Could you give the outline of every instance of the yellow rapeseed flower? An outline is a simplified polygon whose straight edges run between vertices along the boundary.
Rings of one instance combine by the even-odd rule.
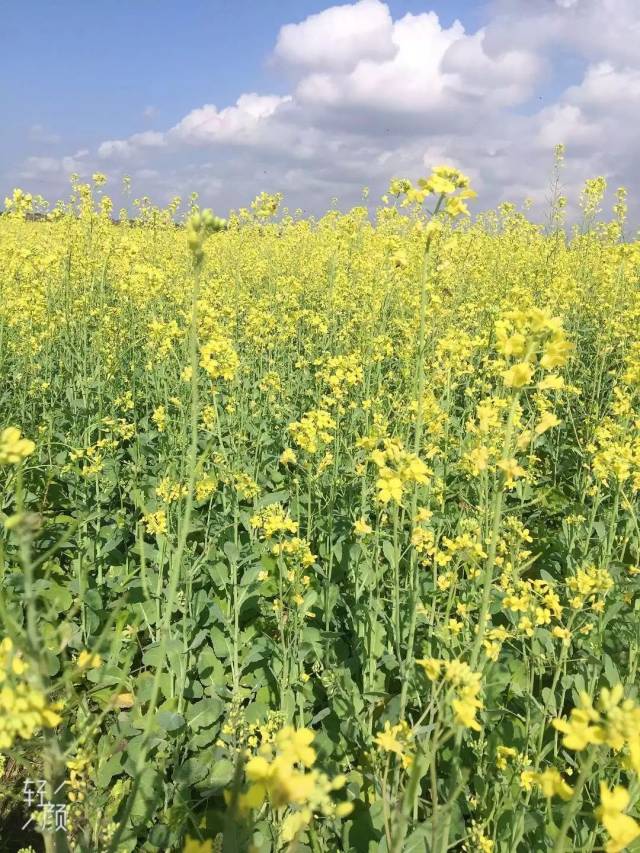
[[[504,374],[503,378],[506,386],[519,389],[529,384],[533,376],[533,368],[528,362],[519,362],[510,367]]]
[[[35,448],[35,443],[28,439],[21,437],[20,430],[16,427],[6,427],[0,434],[0,464],[6,464],[17,465],[34,452]]]
[[[600,782],[600,794],[601,804],[596,810],[596,817],[603,825],[610,837],[604,849],[609,853],[619,853],[627,848],[634,840],[640,836],[640,823],[624,813],[630,803],[629,792],[623,786],[615,786],[611,791],[605,783]]]

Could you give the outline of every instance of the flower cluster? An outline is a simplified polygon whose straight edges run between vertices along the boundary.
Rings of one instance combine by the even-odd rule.
[[[394,179],[390,182],[389,193],[398,197],[404,195],[403,205],[414,205],[421,206],[429,196],[434,196],[438,199],[436,209],[439,209],[444,200],[444,209],[446,213],[453,217],[460,215],[468,215],[469,211],[465,203],[467,199],[475,198],[476,194],[469,186],[469,179],[458,170],[449,166],[439,166],[433,168],[432,173],[428,178],[420,178],[415,187],[406,179]]]
[[[556,768],[548,768],[543,771],[539,772],[528,769],[523,770],[520,776],[520,783],[525,791],[530,791],[534,786],[538,787],[545,798],[551,798],[557,796],[564,800],[570,800],[574,793],[573,789],[565,780]]]
[[[480,731],[481,727],[476,718],[476,713],[484,707],[480,694],[482,688],[481,681],[481,673],[473,671],[466,662],[458,660],[445,660],[433,658],[417,659],[429,680],[446,688],[446,695],[453,711],[456,725]]]
[[[602,824],[609,835],[609,839],[605,847],[606,853],[620,853],[624,850],[636,839],[640,836],[640,823],[630,816],[624,813],[630,803],[629,793],[624,787],[617,785],[611,791],[606,784],[601,781],[600,786],[600,796],[601,804],[596,810],[596,817]]]
[[[10,638],[6,637],[0,642],[0,749],[10,749],[17,738],[29,741],[41,728],[55,728],[63,721],[59,713],[61,707],[60,703],[50,703],[42,691],[31,686],[28,681],[29,665],[15,648]]]
[[[519,389],[531,383],[537,364],[544,370],[550,371],[564,366],[573,348],[571,343],[567,340],[561,317],[553,316],[549,311],[539,308],[533,308],[526,310],[514,310],[505,313],[496,323],[496,349],[511,365],[503,375],[504,384],[509,388]]]
[[[572,596],[569,601],[570,606],[576,610],[588,607],[600,613],[604,608],[604,602],[607,595],[613,587],[614,583],[611,575],[606,568],[599,568],[593,564],[578,568],[567,580],[566,585]]]
[[[377,499],[382,505],[391,502],[400,503],[408,484],[427,484],[432,473],[428,467],[416,454],[408,452],[398,439],[384,439],[382,448],[374,449],[370,456],[371,461],[377,466],[378,476],[376,481]]]
[[[294,521],[280,504],[275,503],[268,505],[253,515],[250,520],[251,526],[257,530],[261,538],[270,539],[282,534],[291,533],[297,533],[299,526],[298,522]]]
[[[221,336],[216,336],[211,338],[202,345],[200,351],[200,365],[212,380],[221,379],[227,381],[233,380],[238,370],[240,362],[238,355],[230,340]]]
[[[411,728],[405,720],[395,725],[391,725],[390,721],[386,721],[383,730],[374,738],[374,742],[382,751],[397,754],[402,760],[403,767],[407,768],[412,765],[413,759],[411,753],[407,752],[414,740],[414,734]]]
[[[640,706],[630,699],[624,699],[624,687],[619,684],[611,689],[603,688],[595,708],[590,696],[585,691],[580,694],[578,706],[572,710],[569,719],[554,719],[553,724],[556,729],[563,734],[563,745],[568,749],[579,751],[585,750],[590,746],[605,745],[618,754],[626,748],[625,763],[637,773],[640,773]]]
[[[518,580],[514,582],[506,577],[507,584],[502,602],[503,607],[517,617],[517,630],[529,636],[533,636],[535,627],[550,625],[553,619],[560,619],[563,609],[558,595],[552,582],[541,579]]]
[[[328,386],[329,394],[325,401],[329,405],[344,400],[352,391],[356,387],[362,383],[363,377],[363,371],[359,356],[355,353],[350,355],[329,357],[325,359],[321,368],[316,372],[316,377]]]
[[[332,778],[314,768],[317,757],[316,750],[311,746],[315,734],[309,729],[296,729],[287,725],[277,733],[274,739],[259,747],[257,754],[248,760],[245,767],[245,773],[249,786],[238,798],[237,806],[240,813],[260,808],[266,800],[274,809],[288,808],[281,827],[281,837],[284,842],[292,842],[312,821],[314,814],[343,817],[351,813],[353,807],[349,802],[335,803],[331,794],[345,786],[346,779],[343,775]]]
[[[288,429],[295,444],[310,454],[316,453],[332,440],[335,421],[325,409],[314,409],[304,414],[300,420],[290,423]]]
[[[168,528],[166,512],[163,510],[157,510],[155,511],[144,514],[142,520],[148,533],[152,535],[157,534],[162,534],[166,533]]]
[[[20,430],[15,427],[6,427],[0,434],[0,464],[5,464],[16,465],[32,454],[35,449],[35,443],[32,441],[21,436]]]
[[[155,493],[163,502],[168,504],[183,499],[188,493],[188,487],[178,482],[174,482],[169,476],[164,476],[155,489]]]

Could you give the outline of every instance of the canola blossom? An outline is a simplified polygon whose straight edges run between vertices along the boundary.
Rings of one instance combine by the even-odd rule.
[[[29,819],[19,803],[26,780],[43,778],[52,806],[68,808],[65,838],[35,821],[47,851],[233,853],[402,851],[511,853],[636,850],[640,836],[640,243],[630,238],[623,190],[610,218],[599,219],[604,179],[586,182],[579,226],[563,228],[565,199],[554,198],[547,227],[538,226],[510,204],[474,217],[471,181],[446,164],[417,181],[394,177],[377,211],[361,207],[307,219],[267,192],[224,220],[199,207],[197,196],[158,209],[142,196],[114,222],[107,175],[73,181],[71,198],[52,207],[21,189],[8,198],[0,222],[0,365],[7,380],[0,395],[0,776],[10,796],[0,804],[0,833]]]

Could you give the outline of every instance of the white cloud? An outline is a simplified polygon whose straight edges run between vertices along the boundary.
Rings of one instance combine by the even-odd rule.
[[[100,158],[116,162],[130,159],[142,154],[148,155],[150,149],[160,149],[168,146],[174,149],[184,144],[201,147],[218,143],[231,143],[235,145],[261,144],[260,126],[284,105],[291,102],[291,96],[261,95],[249,93],[240,96],[235,105],[219,110],[213,105],[207,104],[190,112],[177,124],[165,132],[155,131],[146,131],[134,134],[126,139],[110,140],[101,143],[97,153]]]
[[[192,111],[167,133],[168,138],[194,144],[203,144],[221,142],[234,142],[240,144],[245,144],[259,141],[256,133],[261,123],[273,116],[277,110],[292,100],[290,96],[281,97],[274,95],[261,96],[255,93],[240,95],[235,105],[219,110],[214,105],[206,105]]]
[[[544,71],[544,62],[534,53],[524,49],[515,49],[507,50],[494,56],[487,52],[485,48],[486,31],[482,29],[472,36],[458,39],[450,46],[443,58],[442,69],[452,75],[449,79],[449,86],[463,97],[483,98],[494,104],[508,105],[521,103],[531,95],[534,85]]]
[[[539,129],[536,140],[541,146],[549,150],[560,141],[575,153],[576,148],[591,144],[598,141],[598,126],[588,122],[579,106],[573,104],[566,103],[554,105],[539,114]]]
[[[381,59],[362,58],[348,71],[334,70],[329,64],[329,70],[314,72],[302,78],[297,87],[296,96],[301,104],[318,104],[342,108],[355,107],[393,114],[404,112],[435,111],[441,104],[447,80],[440,67],[443,57],[450,46],[465,33],[461,24],[457,21],[448,29],[442,29],[435,13],[426,13],[418,16],[408,15],[394,23],[390,35],[390,43],[393,47],[393,57]]]
[[[102,142],[92,156],[73,161],[103,160],[112,176],[133,165],[135,175],[163,198],[195,188],[220,208],[245,204],[259,189],[284,190],[291,205],[323,210],[334,194],[346,203],[357,202],[364,183],[381,192],[392,175],[420,176],[435,162],[451,162],[470,174],[486,207],[506,197],[519,202],[526,194],[544,202],[554,146],[561,141],[568,146],[566,188],[576,195],[581,181],[601,172],[613,182],[630,184],[640,176],[636,153],[640,144],[640,129],[632,119],[640,108],[640,11],[635,0],[492,0],[485,26],[472,33],[457,20],[446,28],[433,11],[394,19],[383,0],[362,0],[329,8],[280,30],[271,59],[292,81],[289,95],[245,93],[229,106],[197,105],[173,126]],[[70,166],[52,158],[31,158],[26,169],[50,177]],[[575,77],[561,86],[557,78],[558,54],[572,58]],[[558,93],[550,102],[546,95],[555,89]],[[544,106],[538,104],[541,91],[545,94]]]
[[[75,173],[82,174],[87,172],[89,167],[88,162],[90,155],[89,149],[80,149],[72,155],[59,158],[47,156],[32,156],[27,158],[20,174],[21,179],[50,182],[58,185],[60,180],[66,181],[71,174]]]
[[[98,156],[103,159],[116,158],[128,158],[132,156],[140,149],[156,148],[160,148],[164,147],[166,143],[165,136],[162,132],[156,131],[144,131],[139,133],[134,134],[126,140],[109,140],[101,143],[98,149]]]
[[[623,110],[628,117],[630,109],[637,115],[637,110],[640,105],[640,68],[616,68],[609,62],[605,61],[589,66],[581,85],[568,89],[567,98],[581,105],[587,110],[593,113],[605,113],[609,114]]]
[[[61,170],[61,162],[59,158],[40,156],[32,156],[27,158],[24,169],[22,173],[22,177],[29,178],[36,178],[47,175],[58,175]]]
[[[274,53],[275,58],[287,66],[311,69],[350,71],[362,60],[382,61],[392,58],[396,49],[392,40],[393,22],[387,5],[379,0],[360,0],[356,3],[332,7],[309,17],[299,24],[287,24],[281,28]]]
[[[637,0],[577,0],[560,2],[551,0],[492,0],[492,19],[488,28],[488,46],[490,50],[503,50],[511,46],[526,46],[531,50],[547,51],[561,49],[575,52],[591,61],[609,60],[615,64],[624,63],[637,64],[640,39],[640,14]]]

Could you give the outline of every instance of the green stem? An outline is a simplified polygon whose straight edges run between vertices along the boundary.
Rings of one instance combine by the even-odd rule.
[[[108,853],[115,853],[139,793],[141,777],[147,763],[147,756],[160,690],[160,682],[166,663],[166,651],[170,635],[171,619],[173,612],[181,573],[182,561],[190,525],[193,505],[197,455],[199,405],[198,392],[198,345],[197,341],[198,327],[198,303],[201,267],[201,261],[194,264],[194,285],[192,295],[192,307],[190,337],[191,387],[191,438],[188,453],[188,488],[183,515],[180,522],[177,545],[171,559],[165,611],[159,631],[160,639],[159,646],[158,665],[155,671],[139,755],[135,765],[133,786],[108,849]]]
[[[564,853],[567,833],[575,816],[578,811],[582,801],[581,796],[582,791],[590,776],[593,765],[598,751],[592,747],[583,765],[575,787],[573,796],[568,805],[561,825],[553,847],[553,853]]]
[[[504,493],[504,474],[498,477],[497,488],[493,498],[492,521],[491,526],[490,541],[483,581],[481,603],[478,619],[477,632],[472,651],[470,664],[473,670],[477,664],[484,637],[489,612],[494,569],[501,522]],[[515,413],[519,395],[515,394],[512,399],[508,414],[503,445],[505,455],[510,454],[511,440]]]

